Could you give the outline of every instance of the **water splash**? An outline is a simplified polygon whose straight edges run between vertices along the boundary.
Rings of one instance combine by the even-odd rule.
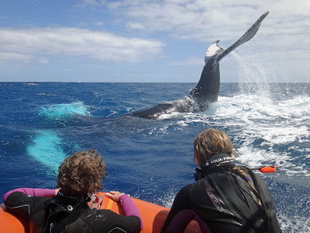
[[[310,97],[304,96],[297,96],[290,99],[284,99],[276,100],[263,96],[252,94],[247,95],[243,93],[232,97],[219,97],[218,102],[212,104],[206,112],[200,113],[185,113],[181,114],[173,121],[168,121],[159,128],[153,129],[152,133],[162,134],[168,131],[185,130],[185,128],[203,124],[207,127],[211,127],[220,129],[224,128],[234,142],[234,146],[237,151],[236,159],[240,163],[252,167],[274,164],[278,164],[282,172],[290,176],[309,176],[309,170],[308,161],[310,156],[309,151],[299,148],[306,148],[309,143],[310,132],[309,128],[310,106]]]
[[[234,52],[231,54],[236,58],[239,68],[238,77],[241,93],[248,94],[256,94],[256,95],[269,97],[270,91],[269,83],[274,81],[274,72],[269,69],[267,64],[263,64],[261,60],[257,55],[257,53],[243,53],[240,55]]]

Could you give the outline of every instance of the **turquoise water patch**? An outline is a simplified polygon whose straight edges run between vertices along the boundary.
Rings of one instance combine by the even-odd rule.
[[[56,172],[58,171],[58,168],[66,156],[66,155],[62,148],[62,138],[58,136],[56,132],[49,130],[38,130],[33,138],[32,143],[26,148],[27,152],[27,154],[31,156],[36,160],[42,164],[48,167],[52,170]]]
[[[75,103],[65,104],[56,104],[45,107],[42,107],[39,113],[40,116],[44,116],[50,119],[64,119],[72,117],[75,115],[81,115],[85,116],[90,115],[90,114],[87,107],[81,102],[73,102]]]

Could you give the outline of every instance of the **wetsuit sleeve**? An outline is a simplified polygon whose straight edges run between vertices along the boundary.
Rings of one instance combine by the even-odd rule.
[[[163,232],[167,231],[171,226],[170,225],[172,222],[176,215],[183,210],[190,209],[191,209],[190,200],[190,191],[191,185],[187,185],[179,191],[174,200],[173,204],[165,222],[163,226],[162,231]],[[188,224],[190,219],[188,219],[188,222],[182,222],[182,225],[184,225],[184,230],[187,225]]]
[[[277,218],[276,213],[276,207],[273,200],[272,196],[269,191],[268,187],[267,187],[265,182],[261,176],[257,174],[254,173],[257,187],[258,190],[265,207],[272,217],[271,220],[270,218],[271,224],[268,226],[273,229],[269,229],[270,232],[279,233],[277,232],[282,232],[280,228],[280,225]]]
[[[3,199],[5,202],[7,198],[10,194],[11,194],[15,192],[19,192],[24,193],[31,196],[47,197],[51,197],[55,196],[55,190],[53,189],[49,189],[31,188],[19,188],[17,189],[11,190],[4,194]]]
[[[134,204],[131,198],[127,195],[122,195],[120,198],[120,202],[122,206],[125,216],[135,216],[139,218],[141,223],[141,229],[143,229],[143,225],[142,218],[140,213]]]

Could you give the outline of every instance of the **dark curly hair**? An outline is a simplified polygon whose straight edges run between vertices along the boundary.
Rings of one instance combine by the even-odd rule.
[[[63,162],[59,167],[59,172],[57,180],[57,185],[61,190],[64,194],[71,195],[76,195],[86,197],[88,193],[94,193],[101,190],[103,186],[102,182],[107,178],[106,165],[103,161],[102,157],[95,148],[84,152],[77,152],[66,158]]]

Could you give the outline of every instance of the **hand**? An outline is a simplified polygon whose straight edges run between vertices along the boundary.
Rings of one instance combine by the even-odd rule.
[[[105,194],[105,195],[113,200],[117,202],[119,202],[121,196],[124,195],[125,195],[125,193],[121,193],[117,191],[111,191]]]
[[[60,190],[60,188],[56,188],[58,189],[55,189],[55,197],[57,195]]]

